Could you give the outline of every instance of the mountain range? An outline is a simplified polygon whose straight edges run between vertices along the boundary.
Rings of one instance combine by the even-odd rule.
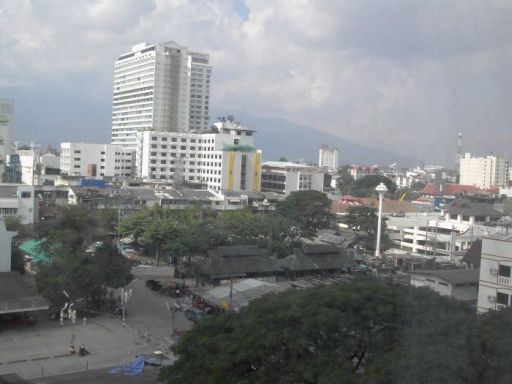
[[[322,144],[338,148],[340,155],[340,164],[379,165],[388,165],[394,163],[401,167],[418,165],[420,161],[414,158],[378,148],[367,146],[363,144],[351,142],[329,133],[324,132],[315,128],[297,124],[284,119],[260,117],[252,115],[244,111],[238,111],[233,114],[236,121],[240,121],[242,125],[257,131],[255,135],[255,146],[263,151],[263,160],[275,160],[284,157],[291,161],[300,160],[314,163],[318,163],[318,150]]]

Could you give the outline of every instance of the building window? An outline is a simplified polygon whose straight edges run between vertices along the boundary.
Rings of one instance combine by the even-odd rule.
[[[75,154],[79,154],[82,152],[79,150],[75,150],[74,152]]]
[[[167,145],[161,145],[161,149],[167,149]]]
[[[504,293],[498,292],[497,294],[496,301],[498,304],[505,305],[509,306],[509,295]]]
[[[151,147],[152,149],[156,149],[157,147],[157,145],[156,144],[152,144]]]
[[[186,138],[182,138],[181,141],[182,143],[186,143]]]
[[[153,141],[156,141],[157,139],[157,137],[151,137],[152,142]]]
[[[31,198],[31,192],[29,191],[22,191],[21,194],[21,198]]]
[[[186,146],[181,146],[180,149],[182,150],[186,150]]]
[[[511,266],[503,265],[499,265],[499,276],[506,277],[511,277]]]
[[[177,138],[173,138],[175,137],[171,138],[172,143],[173,142],[177,142]]]
[[[167,141],[167,137],[162,137],[161,140],[163,141]]]
[[[80,165],[74,165],[75,170],[76,169],[80,168]]]

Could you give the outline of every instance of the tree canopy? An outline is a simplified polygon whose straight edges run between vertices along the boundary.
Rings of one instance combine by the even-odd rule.
[[[313,232],[320,228],[328,227],[332,216],[330,212],[331,202],[325,193],[314,190],[306,190],[293,192],[287,196],[285,200],[278,205],[278,213],[294,222],[302,231],[309,232]]]
[[[397,189],[396,184],[392,180],[387,177],[380,175],[367,175],[357,180],[353,180],[349,177],[343,176],[344,180],[340,186],[342,194],[349,194],[358,197],[370,197],[375,195],[375,189],[381,182],[385,184],[388,189],[388,194],[395,194]]]
[[[232,211],[223,211],[218,213],[200,208],[192,208],[184,210],[170,210],[157,207],[149,209],[142,210],[122,221],[120,231],[122,235],[133,235],[154,253],[165,254],[175,260],[180,258],[198,254],[205,254],[208,249],[220,245],[256,245],[260,247],[269,247],[279,256],[287,256],[295,244],[299,233],[294,227],[295,222],[278,214],[272,213],[265,214],[255,213],[248,209],[244,209]]]
[[[62,292],[66,291],[74,301],[81,298],[86,302],[100,305],[107,287],[116,288],[126,285],[132,278],[130,273],[131,267],[129,260],[124,257],[113,244],[111,236],[117,219],[115,213],[111,211],[92,211],[79,206],[70,206],[63,210],[56,218],[47,221],[37,226],[36,230],[43,243],[42,248],[51,255],[51,262],[41,266],[36,278],[36,283],[41,294],[49,300],[56,307],[60,307],[67,299]],[[93,253],[84,252],[93,243],[99,244]]]
[[[173,348],[178,357],[175,365],[162,369],[161,377],[169,383],[380,383],[438,383],[463,384],[480,383],[489,370],[481,360],[493,362],[496,374],[483,383],[507,382],[492,380],[508,378],[511,370],[507,365],[511,332],[505,331],[506,338],[502,341],[489,339],[491,345],[482,350],[479,327],[483,328],[473,310],[463,303],[439,295],[425,288],[396,287],[362,281],[349,284],[285,292],[284,294],[268,295],[252,302],[237,314],[233,312],[203,320]],[[496,342],[504,354],[502,360],[493,358]],[[505,329],[510,329],[512,318],[498,320]],[[488,332],[494,331],[487,322]]]
[[[357,242],[364,248],[371,250],[375,250],[376,240],[376,236],[378,224],[378,218],[375,208],[363,206],[352,206],[348,208],[347,215],[342,220],[348,227],[358,234]],[[392,245],[389,237],[385,232],[387,227],[386,222],[389,219],[386,217],[382,217],[381,226],[381,250],[389,249]]]

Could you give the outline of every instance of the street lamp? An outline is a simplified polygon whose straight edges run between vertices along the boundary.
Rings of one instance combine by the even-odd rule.
[[[375,190],[379,195],[379,199],[378,220],[377,233],[376,246],[375,255],[376,257],[380,257],[380,248],[381,234],[382,212],[383,199],[384,193],[385,193],[389,190],[388,189],[385,184],[381,182],[376,188]]]

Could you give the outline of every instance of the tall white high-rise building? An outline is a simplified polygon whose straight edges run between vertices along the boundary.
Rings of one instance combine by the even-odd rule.
[[[186,48],[174,42],[157,44],[143,43],[133,46],[131,52],[121,55],[114,65],[113,105],[112,122],[112,143],[135,149],[137,132],[151,131],[170,132],[181,132],[208,128],[209,96],[211,69],[208,54],[190,51]]]
[[[470,153],[465,153],[460,159],[460,184],[465,185],[473,185],[482,188],[498,187],[507,185],[508,177],[508,170],[509,166],[507,160],[494,155],[489,155],[486,157],[472,157]]]
[[[11,154],[12,150],[12,129],[14,113],[14,101],[5,99],[0,99],[0,181],[5,169],[5,164],[7,159],[7,155]]]
[[[322,145],[319,150],[319,163],[318,161],[319,166],[325,168],[330,171],[334,173],[337,169],[339,164],[339,152],[338,148],[330,148],[326,145]]]

